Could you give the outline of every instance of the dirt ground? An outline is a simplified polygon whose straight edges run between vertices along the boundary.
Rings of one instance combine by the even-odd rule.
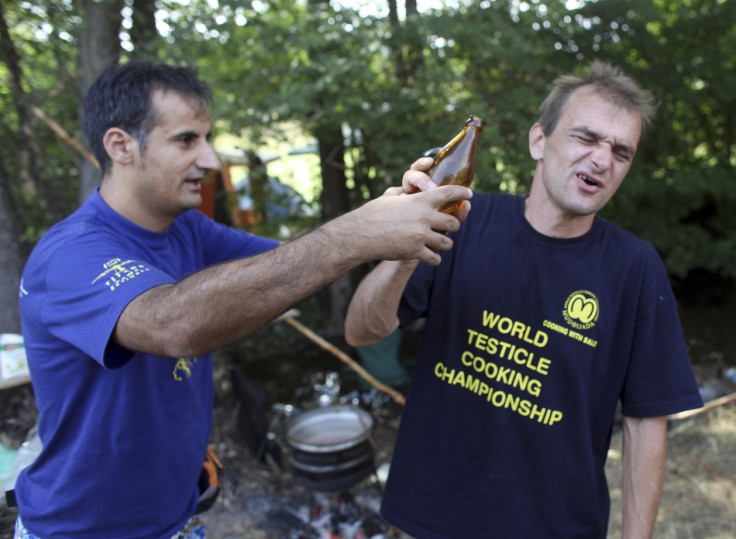
[[[733,539],[736,535],[736,402],[714,409],[676,425],[668,432],[668,453],[667,474],[654,539]],[[305,491],[293,483],[287,472],[274,483],[274,474],[236,452],[225,457],[226,464],[242,479],[235,495],[226,494],[225,499],[204,515],[210,539],[234,539],[238,537],[269,539],[292,537],[320,537],[320,535],[295,535],[268,528],[275,500],[294,506],[305,505]],[[621,538],[621,432],[614,435],[606,468],[611,492],[611,519],[608,538]],[[376,460],[378,466],[389,462],[396,425],[395,421],[378,425]],[[377,509],[381,494],[373,478],[368,478],[352,490],[365,507]],[[404,538],[409,537],[394,529],[389,529],[387,536]]]
[[[381,491],[380,481],[390,460],[394,438],[400,417],[396,407],[377,410],[372,437],[375,444],[374,456],[378,474],[369,476],[349,489],[341,498],[311,491],[296,483],[289,472],[288,458],[283,454],[283,467],[256,460],[237,431],[234,415],[226,400],[216,410],[213,443],[226,468],[223,496],[202,517],[207,526],[209,539],[255,538],[259,539],[327,537],[315,528],[318,516],[343,522],[342,533],[331,537],[352,537],[349,526],[362,519],[367,537],[389,537],[405,539],[407,536],[388,526],[377,514]],[[658,539],[731,539],[736,537],[736,400],[674,425],[668,432],[669,445],[666,482],[654,537]],[[7,444],[17,440],[33,418],[31,414],[20,412],[11,418],[5,414],[12,409],[26,409],[32,405],[32,393],[26,389],[0,394],[0,409],[3,417],[0,426],[0,439]],[[611,489],[612,504],[609,537],[620,537],[621,489],[621,434],[615,433],[606,469]],[[11,528],[16,512],[4,508],[0,513],[0,539],[12,537]],[[724,385],[721,392],[736,388]],[[698,373],[707,377],[710,371]]]
[[[667,473],[654,536],[660,539],[733,539],[736,535],[736,405],[730,404],[719,407],[694,418],[671,429],[668,435],[668,450]],[[621,436],[619,432],[612,442],[606,469],[611,491],[612,504],[609,537],[615,538],[621,537],[620,515],[621,511]]]

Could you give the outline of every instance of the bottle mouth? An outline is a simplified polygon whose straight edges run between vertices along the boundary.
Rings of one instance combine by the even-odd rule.
[[[470,115],[467,121],[466,120],[466,125],[471,125],[480,129],[484,128],[485,122],[483,119],[476,115]]]
[[[437,153],[443,148],[441,147],[436,147],[426,150],[422,155],[422,157],[432,157],[432,158],[436,157]]]

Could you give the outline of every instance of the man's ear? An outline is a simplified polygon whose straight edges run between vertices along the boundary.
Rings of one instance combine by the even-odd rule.
[[[137,150],[137,140],[125,131],[119,128],[114,127],[107,130],[103,138],[103,144],[112,162],[123,165],[127,165],[132,163],[135,157]]]
[[[535,123],[531,128],[529,134],[529,149],[531,157],[535,160],[540,160],[543,156],[546,139],[542,127],[539,123]]]

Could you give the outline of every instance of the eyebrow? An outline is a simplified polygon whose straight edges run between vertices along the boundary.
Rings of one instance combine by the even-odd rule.
[[[192,130],[184,130],[178,132],[172,133],[169,138],[172,140],[176,140],[184,138],[189,139],[201,138],[202,136],[199,132]],[[211,131],[204,135],[205,140],[209,141],[212,135]]]
[[[597,141],[602,141],[605,137],[601,134],[583,126],[570,128],[569,132],[572,133],[581,134],[596,140]],[[631,159],[636,155],[636,149],[626,144],[615,143],[611,145],[613,150],[626,155]]]

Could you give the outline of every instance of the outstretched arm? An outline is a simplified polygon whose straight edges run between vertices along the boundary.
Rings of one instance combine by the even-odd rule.
[[[372,272],[367,275],[356,290],[348,309],[345,324],[345,338],[349,345],[360,346],[374,343],[386,337],[398,327],[399,323],[397,312],[401,296],[408,281],[420,260],[382,261]],[[405,173],[402,180],[402,188],[405,193],[420,193],[435,190],[436,186],[425,172],[433,163],[432,158],[419,158]],[[455,215],[460,222],[465,220],[470,210],[470,205],[466,200]]]
[[[464,187],[444,188],[409,196],[400,188],[391,188],[385,194],[297,239],[268,252],[205,269],[175,284],[156,287],[140,295],[129,304],[120,316],[113,335],[113,340],[125,348],[167,357],[192,357],[206,353],[251,333],[359,264],[374,260],[418,259],[430,264],[438,264],[440,259],[436,251],[450,249],[453,242],[439,231],[454,231],[461,225],[455,217],[444,215],[435,209],[445,201],[469,199],[471,192]]]
[[[622,483],[623,501],[623,539],[648,539],[652,537],[664,481],[666,457],[666,439],[667,417],[641,418],[624,417],[623,429],[623,479]]]

